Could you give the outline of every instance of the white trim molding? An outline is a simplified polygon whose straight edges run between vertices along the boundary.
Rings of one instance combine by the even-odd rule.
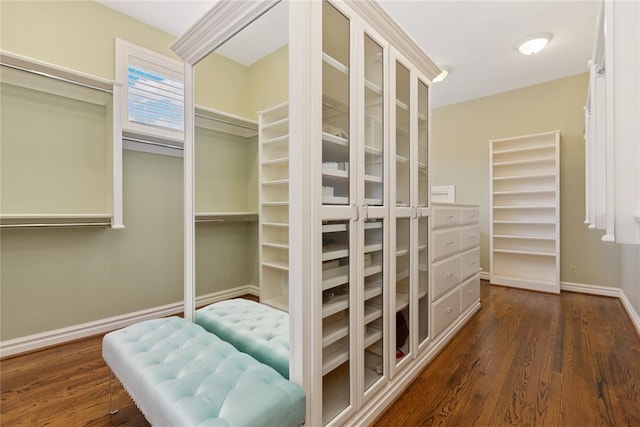
[[[0,341],[0,359],[25,353],[109,332],[118,329],[146,320],[174,315],[183,312],[184,305],[181,301],[174,303],[117,316],[36,334],[9,340]],[[252,285],[246,285],[215,293],[199,296],[196,302],[198,306],[204,306],[215,302],[248,294],[259,296],[259,287]]]

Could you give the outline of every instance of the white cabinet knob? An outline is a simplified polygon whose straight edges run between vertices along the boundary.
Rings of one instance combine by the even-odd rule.
[[[445,310],[446,313],[450,313],[454,310],[450,307],[447,307]]]
[[[446,276],[446,278],[451,278],[453,275],[453,273],[448,273]]]

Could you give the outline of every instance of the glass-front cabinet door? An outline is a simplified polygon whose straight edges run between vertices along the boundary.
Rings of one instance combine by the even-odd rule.
[[[427,295],[429,279],[429,226],[428,209],[430,203],[429,160],[429,87],[425,79],[417,77],[417,146],[417,188],[418,244],[417,261],[418,265],[417,280],[417,300],[418,346],[422,347],[429,339],[429,299]]]

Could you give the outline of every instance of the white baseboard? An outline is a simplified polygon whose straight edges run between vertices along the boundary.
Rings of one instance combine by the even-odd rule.
[[[489,272],[480,271],[480,279],[483,280],[490,280],[490,276],[491,277]]]
[[[622,291],[620,288],[596,285],[585,284],[570,282],[561,282],[560,287],[561,291],[575,292],[580,293],[603,296],[615,297],[620,298]]]
[[[635,310],[629,299],[627,297],[625,293],[621,289],[621,294],[620,299],[622,303],[630,317],[639,335],[640,333],[640,315]]]
[[[67,342],[109,332],[118,329],[146,320],[174,315],[183,312],[184,308],[183,301],[152,308],[68,327],[9,340],[0,341],[0,359],[61,344]],[[205,305],[225,299],[236,297],[247,294],[259,295],[259,287],[252,285],[248,285],[197,297],[197,306]]]

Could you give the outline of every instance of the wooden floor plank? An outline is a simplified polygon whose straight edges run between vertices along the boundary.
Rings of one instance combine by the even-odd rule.
[[[640,426],[640,338],[618,299],[567,293],[557,296],[483,284],[481,288],[483,307],[374,425],[379,427],[410,426],[601,426]],[[0,426],[122,426],[145,427],[149,424],[119,384],[120,412],[109,415],[109,371],[101,356],[101,336],[0,361]]]

